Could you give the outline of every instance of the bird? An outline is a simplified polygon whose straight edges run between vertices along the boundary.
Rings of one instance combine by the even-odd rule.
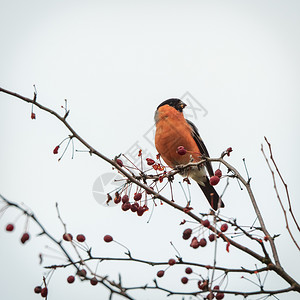
[[[197,127],[190,121],[185,118],[183,114],[183,110],[187,105],[181,100],[176,98],[172,98],[162,102],[157,108],[154,117],[156,126],[155,139],[155,146],[159,154],[167,165],[173,169],[177,166],[181,165],[185,165],[192,161],[194,163],[199,162],[202,158],[209,157],[208,151],[204,143],[199,134]],[[216,210],[220,207],[225,207],[223,202],[214,188],[210,183],[207,173],[211,176],[215,175],[210,161],[206,161],[204,165],[196,166],[185,169],[181,175],[191,177],[198,184],[212,208]],[[178,154],[178,147],[183,146],[187,152],[183,155]]]

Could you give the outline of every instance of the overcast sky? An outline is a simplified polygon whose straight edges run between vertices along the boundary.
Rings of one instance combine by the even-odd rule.
[[[271,141],[275,157],[289,188],[295,214],[299,217],[299,117],[300,34],[299,1],[103,1],[29,1],[1,0],[0,5],[1,14],[0,23],[1,42],[0,55],[0,86],[29,97],[33,96],[33,83],[38,90],[38,101],[63,114],[64,99],[68,100],[70,111],[69,122],[91,145],[110,158],[121,153],[129,153],[137,144],[153,157],[156,153],[153,144],[153,118],[156,107],[164,100],[173,97],[182,97],[190,104],[185,113],[196,125],[212,157],[216,157],[230,145],[234,150],[228,161],[244,173],[242,158],[246,158],[253,189],[269,230],[273,234],[281,234],[277,241],[281,260],[287,272],[299,279],[298,252],[288,237],[281,211],[272,186],[272,178],[260,151],[265,135]],[[188,259],[213,264],[212,245],[198,251],[189,248],[181,239],[182,227],[178,226],[183,217],[171,208],[160,206],[154,210],[151,222],[147,223],[149,212],[141,218],[121,211],[119,207],[107,208],[99,204],[101,195],[113,187],[108,184],[102,192],[101,182],[112,174],[110,166],[86,153],[76,152],[72,161],[70,149],[59,163],[51,151],[69,134],[67,130],[50,115],[35,108],[36,120],[30,120],[31,106],[2,93],[0,97],[1,126],[0,169],[0,193],[12,201],[23,202],[32,209],[49,230],[58,237],[64,232],[56,216],[55,202],[59,203],[62,215],[71,233],[86,233],[88,243],[98,255],[121,256],[124,250],[114,245],[103,244],[102,237],[107,233],[128,246],[137,257],[145,259],[166,260],[176,255],[168,241],[173,241],[182,255]],[[57,252],[44,248],[51,243],[43,238],[33,238],[24,246],[18,241],[25,227],[25,217],[18,218],[15,233],[6,233],[4,229],[8,222],[14,222],[20,213],[10,208],[0,220],[0,266],[1,298],[8,300],[38,298],[33,293],[34,286],[40,284],[44,270],[38,264],[39,252],[57,257]],[[67,276],[74,273],[72,269],[56,271],[49,286],[49,299],[107,299],[107,290],[77,281],[72,287],[66,283]],[[244,225],[251,225],[254,220],[253,210],[244,191],[233,181],[223,199],[227,207],[221,213],[228,217],[236,217]],[[159,268],[136,266],[126,270],[126,265],[101,264],[98,270],[100,274],[108,274],[115,280],[119,271],[124,273],[123,281],[127,286],[151,282]],[[233,249],[228,255],[224,245],[220,244],[218,261],[220,265],[233,265],[254,268],[253,262]],[[197,185],[192,185],[191,190],[193,205],[203,212],[208,212],[208,206]],[[183,271],[179,268],[159,281],[166,286],[175,289],[179,288]],[[229,282],[231,289],[256,287],[234,276]],[[141,292],[134,295],[139,299],[163,299],[165,294],[145,294]],[[272,288],[286,287],[280,280],[272,279],[267,286]],[[180,204],[184,196],[177,183],[175,189]],[[296,294],[280,295],[278,299],[298,299]],[[34,236],[39,230],[30,222],[29,232]],[[59,259],[48,258],[49,263],[62,263]],[[83,146],[75,142],[76,150],[84,150]],[[299,239],[299,235],[291,224],[295,237]],[[195,281],[185,288],[196,287]],[[217,189],[222,191],[223,181]]]

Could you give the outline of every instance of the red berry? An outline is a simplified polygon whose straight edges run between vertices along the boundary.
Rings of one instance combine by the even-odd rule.
[[[219,290],[220,289],[219,285],[217,285],[213,287],[213,290]]]
[[[139,204],[136,202],[132,204],[130,208],[132,212],[137,212],[138,208],[139,208]]]
[[[134,196],[134,200],[137,201],[141,200],[142,196],[142,194],[140,193],[136,193]]]
[[[122,202],[124,203],[129,202],[129,196],[128,195],[124,195],[122,198]]]
[[[265,241],[268,241],[269,239],[268,235],[267,237],[266,235],[264,238]]]
[[[24,233],[21,238],[21,243],[23,244],[27,241],[28,241],[30,237],[28,233]]]
[[[72,234],[68,233],[66,233],[63,235],[63,239],[66,241],[72,241],[73,237]]]
[[[216,299],[219,300],[223,299],[224,297],[224,293],[219,293],[219,291],[216,295]]]
[[[182,277],[181,280],[182,283],[185,284],[188,282],[188,278],[186,277]]]
[[[90,281],[91,285],[93,285],[94,286],[98,284],[98,281],[96,277],[93,277],[93,279],[92,277]]]
[[[10,232],[14,230],[14,225],[12,224],[8,224],[6,227],[6,231]]]
[[[154,160],[150,158],[146,158],[147,163],[148,165],[152,165],[156,162]]]
[[[229,157],[231,155],[229,154],[233,151],[232,147],[228,147],[230,148],[227,148],[226,152]]]
[[[226,232],[228,228],[228,227],[227,223],[225,223],[221,225],[221,230],[222,232]]]
[[[186,150],[183,146],[179,146],[177,149],[177,153],[180,155],[185,155],[187,151]]]
[[[53,154],[58,154],[58,151],[60,146],[56,146],[53,151]]]
[[[208,300],[214,299],[214,295],[211,291],[206,297],[206,299],[210,299]]]
[[[192,269],[193,268],[187,267],[185,270],[186,275],[187,274],[191,274],[193,272]]]
[[[175,264],[176,263],[175,259],[169,259],[168,264],[171,266]]]
[[[218,184],[220,180],[221,179],[217,176],[212,176],[210,179],[210,184],[213,186]]]
[[[86,238],[85,237],[83,234],[78,234],[76,238],[78,242],[84,242]]]
[[[31,115],[31,119],[36,119],[36,117],[35,113],[32,112]]]
[[[222,175],[222,171],[219,169],[216,170],[214,175],[220,178]]]
[[[205,247],[207,244],[207,242],[205,238],[202,238],[199,242],[199,243],[201,247]]]
[[[212,242],[216,239],[216,235],[214,234],[210,234],[209,237],[210,242]]]
[[[210,222],[207,218],[206,220],[202,221],[202,225],[205,227],[209,227],[210,226]]]
[[[104,237],[104,241],[108,243],[112,241],[113,241],[113,237],[109,235],[105,235]]]
[[[204,290],[206,290],[208,286],[208,282],[209,281],[205,280],[202,282],[203,281],[198,281],[198,285],[199,289]]]
[[[184,230],[183,235],[183,239],[184,239],[186,240],[190,238],[192,233],[192,229],[188,228]]]
[[[145,211],[145,210],[141,205],[139,208],[138,206],[137,212],[138,216],[142,216]]]
[[[121,207],[121,208],[123,211],[127,211],[131,208],[131,204],[128,202],[124,203],[123,203]]]
[[[86,277],[87,272],[86,271],[85,269],[80,269],[82,270],[77,271],[77,275],[79,275],[81,277]]]
[[[71,284],[72,283],[75,281],[75,277],[71,275],[67,278],[67,282]]]
[[[34,292],[37,294],[40,294],[42,290],[41,286],[37,286],[34,288]]]
[[[163,277],[165,272],[162,270],[161,270],[157,272],[157,277]]]
[[[200,245],[196,237],[194,237],[191,242],[190,246],[195,249],[197,249]]]
[[[114,199],[114,203],[117,204],[121,202],[121,196],[116,196]]]
[[[46,286],[45,289],[44,287],[41,291],[41,296],[44,298],[46,298],[48,294],[48,290]]]
[[[122,167],[123,167],[123,163],[122,160],[118,159],[116,161],[119,166]]]

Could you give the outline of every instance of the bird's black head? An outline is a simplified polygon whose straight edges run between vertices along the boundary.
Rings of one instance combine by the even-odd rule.
[[[177,111],[182,112],[184,108],[185,106],[186,108],[186,104],[182,101],[179,99],[175,98],[171,98],[171,99],[166,100],[161,103],[157,108],[158,109],[163,106],[166,105],[168,105],[175,108]]]

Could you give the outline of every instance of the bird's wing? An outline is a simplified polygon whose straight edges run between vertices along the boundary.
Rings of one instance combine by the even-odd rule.
[[[204,156],[209,157],[209,154],[207,149],[204,143],[199,134],[198,130],[194,124],[191,121],[187,120],[186,120],[189,125],[191,126],[192,130],[192,136],[196,143],[198,147],[201,154],[204,154]],[[211,162],[207,161],[206,163],[206,167],[208,172],[210,176],[213,176],[214,174],[212,167]]]

